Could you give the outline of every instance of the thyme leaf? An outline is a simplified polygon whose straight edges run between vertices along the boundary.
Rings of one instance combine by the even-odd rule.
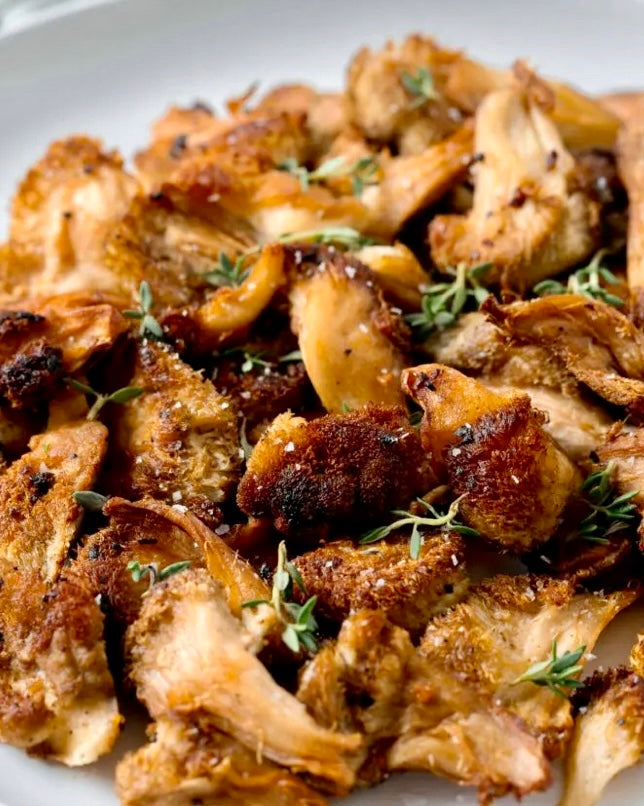
[[[229,258],[224,252],[220,252],[219,261],[214,269],[202,275],[203,279],[217,287],[238,287],[246,280],[249,274],[249,269],[244,269],[244,265],[247,254],[257,250],[253,249],[236,257],[234,261]]]
[[[107,395],[98,392],[88,385],[69,377],[63,380],[72,387],[96,399],[87,413],[86,419],[91,421],[96,420],[103,407],[108,403],[114,403],[123,404],[139,396],[144,392],[143,388],[130,386],[121,388]]]
[[[243,608],[253,608],[262,604],[271,605],[282,625],[282,641],[292,652],[298,653],[304,648],[313,653],[317,651],[316,633],[318,626],[313,613],[317,600],[317,596],[312,596],[302,605],[289,601],[294,583],[307,595],[301,576],[295,566],[287,558],[285,541],[279,543],[277,565],[273,577],[272,595],[270,600],[253,600],[242,603]]]
[[[612,480],[614,471],[614,463],[610,462],[605,468],[589,475],[581,486],[580,491],[591,511],[580,523],[577,530],[573,534],[570,539],[580,539],[601,544],[608,544],[610,535],[627,528],[638,517],[638,508],[631,500],[639,494],[639,490],[634,490],[618,495]]]
[[[352,181],[352,188],[354,195],[360,196],[367,184],[375,184],[374,176],[377,172],[378,166],[376,159],[372,156],[363,157],[352,164],[347,164],[344,157],[338,156],[327,160],[316,168],[311,170],[299,164],[295,158],[288,158],[277,166],[278,170],[284,171],[296,177],[303,192],[307,191],[311,184],[323,182],[330,178],[346,176],[350,176]]]
[[[455,531],[470,536],[478,536],[478,532],[456,521],[460,503],[465,496],[461,496],[452,502],[446,514],[441,514],[430,504],[420,498],[416,500],[429,512],[429,516],[422,516],[403,510],[392,510],[390,514],[398,516],[398,519],[387,525],[376,527],[362,534],[359,540],[360,545],[365,545],[377,542],[389,536],[393,531],[409,526],[413,526],[410,538],[410,558],[418,559],[423,542],[423,538],[418,527],[441,527],[448,526]]]
[[[423,292],[420,311],[406,315],[407,321],[419,337],[424,338],[435,330],[441,330],[453,325],[466,308],[477,309],[489,295],[488,290],[479,283],[483,275],[492,268],[493,264],[487,261],[469,269],[462,262],[455,267],[446,269],[446,273],[450,274],[455,278],[450,282],[443,282],[421,288]]]
[[[401,74],[401,82],[406,91],[413,97],[409,104],[409,109],[414,109],[419,107],[431,100],[436,100],[440,97],[435,87],[433,76],[429,70],[424,67],[420,67],[414,75],[406,71]]]
[[[582,684],[575,677],[583,668],[578,662],[584,654],[586,647],[582,646],[573,651],[567,651],[559,657],[557,653],[557,640],[553,639],[550,657],[545,660],[531,665],[524,673],[514,680],[512,684],[518,684],[524,682],[531,682],[539,686],[548,687],[553,693],[562,698],[567,699],[572,689],[580,688]]]
[[[142,565],[137,561],[130,561],[127,566],[127,569],[131,574],[133,582],[139,582],[147,576],[149,577],[149,588],[152,588],[154,584],[163,581],[176,574],[190,567],[192,563],[188,560],[173,563],[166,566],[160,570],[156,562]]]
[[[533,292],[539,296],[544,296],[556,294],[579,294],[593,299],[597,299],[615,307],[620,307],[624,306],[624,300],[607,290],[602,284],[613,285],[619,285],[620,281],[608,268],[601,264],[607,250],[599,250],[587,266],[581,268],[569,276],[568,281],[565,285],[559,281],[551,279],[544,280],[534,286]]]
[[[160,324],[151,313],[153,302],[153,298],[150,286],[146,281],[142,281],[139,288],[139,309],[127,310],[123,310],[123,315],[128,318],[140,321],[139,334],[142,338],[152,337],[158,339],[163,339],[164,333]]]
[[[108,501],[107,497],[96,492],[85,490],[81,490],[73,492],[71,497],[86,510],[92,512],[100,512]]]

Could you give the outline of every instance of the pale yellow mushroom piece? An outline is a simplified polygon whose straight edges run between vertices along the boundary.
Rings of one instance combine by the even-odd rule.
[[[617,111],[598,99],[593,98],[566,84],[554,80],[538,78],[544,88],[551,92],[553,97],[552,117],[566,146],[571,149],[598,148],[613,148],[619,125]],[[462,56],[450,66],[443,92],[447,98],[468,113],[473,113],[488,94],[497,90],[517,87],[517,70],[497,69]]]
[[[211,298],[197,309],[194,318],[200,330],[203,343],[215,346],[223,341],[229,335],[250,326],[270,302],[276,291],[286,283],[284,264],[284,247],[279,244],[268,244],[263,248],[258,260],[254,263],[248,276],[240,286],[219,288]]]
[[[429,282],[429,277],[412,251],[402,243],[397,242],[392,245],[370,245],[362,248],[353,255],[372,270],[377,277],[378,283],[385,293],[404,309],[412,310],[418,310],[421,303],[421,287]]]
[[[474,151],[481,154],[481,161],[476,165],[475,190],[472,210],[466,215],[443,215],[434,217],[430,226],[431,257],[440,268],[462,262],[472,266],[490,260],[496,268],[486,274],[486,282],[502,281],[505,286],[524,289],[589,257],[596,244],[594,229],[595,208],[586,196],[571,186],[576,162],[565,147],[552,119],[522,91],[509,89],[496,91],[487,96],[477,110]]]
[[[399,384],[400,374],[405,364],[404,354],[396,342],[403,324],[401,320],[387,308],[376,285],[374,274],[363,266],[346,261],[342,255],[329,252],[326,258],[314,266],[293,284],[290,293],[292,327],[298,336],[303,361],[312,384],[327,411],[335,413],[360,407],[368,403],[403,404],[404,400]]]

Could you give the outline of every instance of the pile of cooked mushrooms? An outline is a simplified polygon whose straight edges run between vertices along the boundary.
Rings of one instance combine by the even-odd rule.
[[[605,625],[642,595],[644,479],[644,104],[639,94],[593,98],[535,73],[525,61],[499,71],[415,34],[401,43],[355,54],[342,92],[323,93],[301,84],[233,98],[222,116],[201,103],[167,111],[128,171],[119,155],[84,135],[55,142],[21,182],[12,203],[9,235],[0,255],[0,740],[70,766],[90,764],[115,746],[129,701],[139,700],[149,717],[148,742],[118,761],[115,787],[124,806],[215,804],[314,806],[405,770],[425,771],[477,789],[482,805],[510,792],[518,797],[549,787],[554,760],[565,759],[564,806],[593,806],[611,777],[639,761],[644,745],[644,640],[637,639],[623,666],[583,675]]]

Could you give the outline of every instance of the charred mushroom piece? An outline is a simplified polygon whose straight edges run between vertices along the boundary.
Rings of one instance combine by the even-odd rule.
[[[201,301],[207,289],[212,288],[204,275],[218,268],[222,253],[233,256],[253,248],[256,244],[255,232],[245,221],[228,213],[217,205],[205,205],[170,186],[164,186],[163,192],[151,197],[136,197],[121,221],[112,230],[105,246],[105,265],[109,267],[127,300],[136,300],[141,281],[146,281],[150,286],[158,310],[179,309]]]
[[[539,299],[500,306],[487,299],[483,308],[505,332],[520,343],[538,345],[556,357],[575,378],[610,403],[625,407],[639,420],[644,414],[644,335],[627,317],[614,307],[602,301],[581,296],[564,294],[549,296]]]
[[[420,307],[421,297],[420,287],[427,283],[429,278],[427,273],[421,266],[418,260],[410,249],[400,242],[396,242],[393,246],[365,246],[355,253],[355,258],[373,271],[379,284],[386,296],[406,310],[416,310]]]
[[[455,494],[465,496],[460,506],[464,519],[486,539],[500,548],[514,552],[524,552],[546,541],[555,530],[566,502],[582,481],[577,468],[543,429],[544,415],[532,408],[528,395],[500,394],[450,368],[439,365],[424,365],[403,372],[403,387],[425,411],[421,425],[421,439],[436,473],[447,478]]]
[[[368,547],[356,547],[349,541],[338,541],[295,558],[293,563],[299,571],[308,595],[317,595],[316,611],[335,621],[342,621],[352,612],[362,609],[381,610],[392,623],[411,631],[422,629],[434,615],[450,607],[464,595],[468,584],[465,569],[463,540],[457,533],[447,533],[425,537],[417,560],[410,557],[408,542],[381,542]]]
[[[579,262],[590,255],[595,245],[593,205],[586,196],[571,187],[576,163],[563,144],[552,120],[519,90],[501,90],[488,95],[477,110],[474,151],[483,155],[483,160],[477,164],[473,208],[466,216],[452,215],[435,217],[430,224],[431,257],[440,268],[463,262],[470,266],[490,261],[496,269],[485,276],[486,282],[500,281],[505,286],[522,290]]]
[[[558,806],[594,806],[600,799],[606,785],[622,771],[638,763],[644,750],[644,679],[637,673],[624,668],[602,672],[596,672],[585,684],[585,689],[577,699],[576,705],[580,708],[566,760],[565,790]]]
[[[0,478],[0,507],[2,530],[0,541],[0,556],[17,567],[40,576],[46,582],[52,583],[60,574],[72,541],[80,524],[81,510],[72,497],[73,492],[80,489],[91,489],[106,451],[107,429],[101,423],[80,421],[33,437],[30,442],[30,451],[15,461]]]
[[[328,415],[310,422],[287,414],[278,416],[254,448],[239,486],[237,500],[242,511],[254,517],[271,517],[277,530],[293,536],[326,537],[331,528],[345,528],[352,524],[366,523],[382,516],[396,506],[405,505],[416,495],[422,494],[432,487],[433,476],[427,465],[417,433],[410,425],[406,414],[401,407],[369,406],[341,415]]]
[[[51,298],[39,304],[29,303],[22,310],[0,311],[0,395],[14,408],[32,407],[55,395],[61,375],[74,373],[88,365],[110,348],[127,327],[126,321],[120,313],[100,296],[89,293],[64,295]]]
[[[352,768],[363,744],[358,734],[344,734],[321,727],[307,714],[303,705],[277,684],[261,663],[246,649],[242,627],[229,610],[222,587],[201,570],[188,570],[157,585],[146,598],[139,619],[128,631],[127,638],[132,660],[132,674],[139,696],[155,719],[172,715],[186,718],[202,715],[216,728],[231,736],[253,752],[297,772],[306,772],[333,791],[347,792],[356,778]],[[288,731],[283,730],[285,717],[289,725]]]
[[[403,398],[399,386],[399,379],[405,360],[401,347],[407,335],[407,328],[401,317],[390,310],[384,302],[374,274],[360,263],[348,260],[341,254],[322,252],[321,262],[309,268],[292,285],[290,293],[292,327],[298,338],[303,361],[312,384],[327,411],[334,413],[356,408],[371,403],[390,405],[402,404]]]

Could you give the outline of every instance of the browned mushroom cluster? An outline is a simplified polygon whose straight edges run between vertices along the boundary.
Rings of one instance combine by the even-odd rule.
[[[115,787],[124,806],[257,805],[318,806],[404,770],[425,771],[477,789],[482,805],[508,793],[519,797],[550,786],[553,761],[565,758],[566,782],[561,806],[594,806],[611,777],[639,760],[644,748],[644,642],[639,638],[623,667],[582,675],[605,625],[641,595],[644,495],[644,104],[639,94],[592,99],[517,62],[508,70],[492,69],[421,35],[354,56],[342,91],[327,94],[298,84],[233,99],[222,117],[202,105],[168,110],[128,173],[121,157],[85,135],[55,142],[17,188],[0,263],[0,740],[70,766],[89,764],[112,750],[133,697],[149,714],[148,742],[118,761]]]

